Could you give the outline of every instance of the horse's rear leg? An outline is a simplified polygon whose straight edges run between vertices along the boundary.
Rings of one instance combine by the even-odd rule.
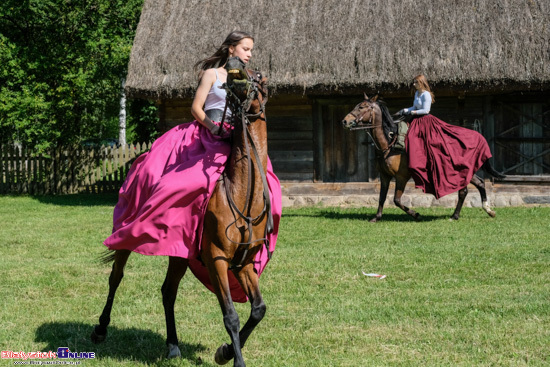
[[[472,178],[471,183],[477,188],[480,193],[482,203],[482,207],[485,212],[490,216],[494,218],[496,214],[490,207],[488,203],[485,185],[485,181],[476,175],[475,174]]]
[[[458,191],[458,200],[457,205],[453,214],[450,219],[451,220],[457,220],[459,219],[461,210],[466,197],[468,193],[468,189],[469,188],[465,187],[464,188]]]
[[[102,342],[105,340],[107,333],[107,328],[110,322],[110,316],[116,291],[123,277],[124,268],[131,251],[127,250],[116,250],[114,254],[114,260],[111,273],[109,279],[109,291],[106,304],[105,305],[102,313],[99,319],[99,325],[96,325],[91,335],[91,341],[97,344]]]
[[[227,273],[228,269],[228,263],[225,258],[219,258],[214,260],[215,256],[204,256],[203,259],[209,271],[210,279],[219,302],[222,311],[224,324],[226,330],[230,337],[233,348],[234,363],[234,367],[244,367],[245,365],[241,350],[241,345],[239,333],[240,323],[238,315],[236,311],[230,294],[229,281]],[[230,359],[218,359],[221,353],[215,352],[216,363],[221,364],[227,363]]]
[[[161,289],[165,314],[167,333],[167,338],[166,342],[168,349],[168,358],[180,357],[181,353],[178,346],[178,341],[175,322],[174,307],[179,284],[185,273],[188,267],[188,260],[183,258],[174,257],[170,257],[166,277]]]
[[[371,223],[374,223],[380,220],[382,217],[383,208],[386,200],[390,182],[391,180],[391,176],[384,172],[380,171],[380,179],[381,185],[379,197],[379,204],[378,209],[376,215],[373,219],[370,220]]]
[[[266,310],[266,306],[262,298],[259,286],[259,281],[258,276],[254,270],[253,264],[248,264],[236,275],[242,288],[245,292],[249,299],[251,304],[251,312],[248,320],[239,333],[239,337],[241,344],[241,348],[243,348],[249,336],[262,319],[264,318]],[[232,345],[223,344],[223,345],[219,347],[216,353],[216,362],[219,364],[224,364],[231,360],[234,356],[234,349]]]

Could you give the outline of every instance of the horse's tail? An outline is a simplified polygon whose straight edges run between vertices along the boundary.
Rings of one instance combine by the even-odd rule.
[[[99,260],[101,264],[108,264],[114,261],[116,251],[112,250],[105,250],[104,253],[99,256],[98,260]]]
[[[494,169],[488,159],[485,162],[481,167],[484,171],[492,176],[497,179],[503,179],[507,176],[502,173],[499,172]]]

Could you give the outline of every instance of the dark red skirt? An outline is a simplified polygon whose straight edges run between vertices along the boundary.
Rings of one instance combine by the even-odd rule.
[[[426,193],[433,194],[437,199],[466,187],[477,170],[482,166],[484,162],[492,156],[486,140],[481,134],[473,130],[449,124],[431,115],[425,115],[412,119],[406,138],[406,148],[409,160],[409,165],[416,187],[421,189]]]

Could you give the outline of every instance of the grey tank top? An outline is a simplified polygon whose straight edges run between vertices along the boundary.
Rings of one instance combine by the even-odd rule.
[[[223,83],[219,80],[217,69],[215,69],[216,79],[209,92],[205,101],[205,106],[204,111],[212,110],[224,110],[226,103],[226,91],[221,87]],[[226,113],[226,117],[231,116],[231,112],[228,107]]]

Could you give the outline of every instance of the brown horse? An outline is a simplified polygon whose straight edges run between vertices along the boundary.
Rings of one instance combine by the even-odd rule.
[[[217,183],[207,207],[204,222],[200,256],[208,270],[210,279],[222,310],[224,325],[231,339],[231,345],[224,344],[217,349],[214,360],[219,364],[225,364],[234,358],[234,366],[245,366],[241,350],[252,331],[264,316],[266,309],[259,288],[258,276],[254,269],[254,259],[261,246],[266,245],[266,234],[272,231],[273,224],[266,178],[267,156],[267,133],[264,107],[267,100],[266,78],[257,73],[245,70],[243,61],[231,59],[227,62],[228,78],[226,85],[228,103],[233,113],[232,147],[231,154],[221,179]],[[170,256],[166,277],[161,289],[166,319],[168,358],[180,357],[175,323],[174,306],[179,284],[188,267],[188,259]],[[129,250],[117,250],[107,258],[114,261],[109,281],[109,292],[106,304],[91,337],[93,342],[98,343],[105,340],[115,293],[123,275],[123,269],[130,254]],[[243,328],[239,332],[240,322],[232,301],[229,285],[228,270],[234,274],[251,303],[251,314]]]
[[[385,104],[377,102],[377,97],[370,99],[365,95],[365,100],[357,105],[342,121],[344,127],[350,129],[366,129],[373,141],[376,149],[376,162],[377,168],[380,173],[381,189],[379,197],[379,204],[377,214],[370,222],[376,222],[381,219],[383,208],[387,195],[391,178],[395,178],[395,185],[394,204],[416,220],[420,220],[420,214],[402,204],[401,199],[407,183],[411,177],[408,165],[408,158],[406,152],[402,149],[396,149],[395,144],[397,136],[396,123],[392,118]],[[470,182],[479,190],[482,202],[482,207],[489,216],[495,217],[495,213],[488,205],[484,180],[475,174]],[[458,191],[458,201],[454,212],[450,220],[458,220],[465,199],[469,189],[465,187]],[[498,178],[503,176],[494,170],[487,160],[482,168],[488,173]]]

